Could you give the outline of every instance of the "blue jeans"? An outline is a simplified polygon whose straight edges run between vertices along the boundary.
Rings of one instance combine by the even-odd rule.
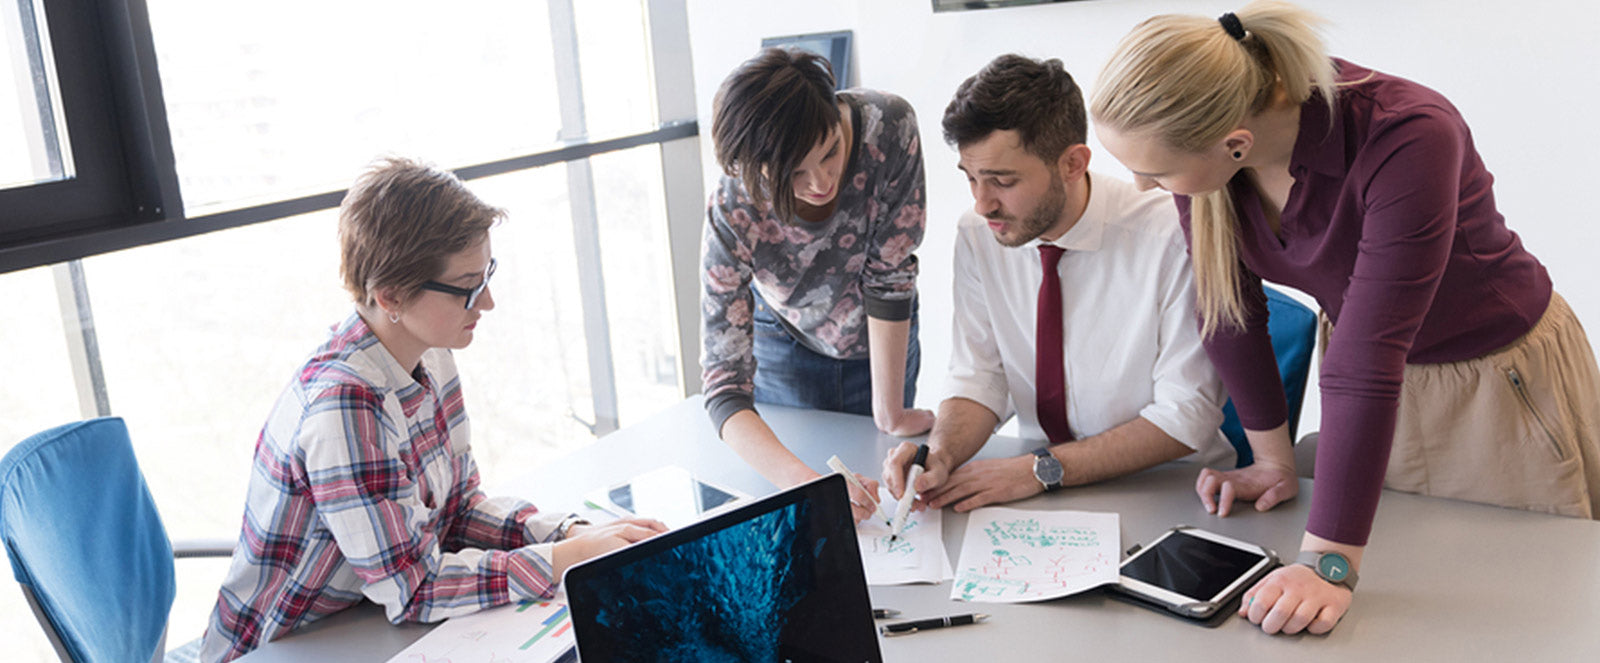
[[[872,416],[872,392],[870,359],[836,359],[815,352],[796,340],[777,318],[765,301],[757,293],[754,297],[755,309],[753,320],[754,332],[753,351],[757,364],[754,380],[754,398],[757,402]],[[904,407],[911,408],[915,395],[915,385],[920,366],[920,345],[918,341],[918,316],[914,307],[910,320],[904,386]]]

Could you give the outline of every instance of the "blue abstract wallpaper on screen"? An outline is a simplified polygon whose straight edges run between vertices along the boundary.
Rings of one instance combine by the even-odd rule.
[[[582,640],[584,661],[686,661],[705,662],[861,661],[876,657],[877,647],[870,616],[852,613],[867,611],[859,558],[849,514],[821,514],[809,500],[800,500],[733,526],[686,541],[626,565],[569,591],[586,594],[598,608],[592,623],[605,637]]]

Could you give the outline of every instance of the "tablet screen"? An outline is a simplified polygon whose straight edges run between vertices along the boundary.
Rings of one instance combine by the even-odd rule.
[[[658,519],[672,527],[677,527],[697,519],[701,514],[738,499],[738,496],[698,480],[688,471],[680,467],[670,466],[635,477],[628,483],[609,489],[606,496],[610,503],[626,513],[641,515]]]
[[[1131,558],[1121,568],[1121,575],[1200,601],[1209,601],[1262,562],[1262,555],[1178,531],[1161,539],[1150,548]]]

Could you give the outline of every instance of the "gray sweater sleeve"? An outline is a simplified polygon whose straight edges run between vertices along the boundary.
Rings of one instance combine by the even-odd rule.
[[[729,225],[730,214],[748,214],[738,203],[739,192],[725,184],[713,194],[708,206],[707,219],[703,229],[701,314],[702,350],[702,385],[706,407],[719,434],[726,419],[739,411],[753,408],[753,383],[756,366],[753,350],[753,298],[751,288],[752,272],[749,249]]]
[[[869,317],[892,321],[908,320],[913,312],[918,263],[914,253],[922,241],[925,227],[925,176],[916,117],[910,105],[900,98],[888,96],[883,108],[882,127],[866,136],[868,157],[884,154],[886,171],[877,199],[884,201],[877,218],[871,219],[872,229],[869,239],[868,257],[863,274],[863,296],[866,312]]]

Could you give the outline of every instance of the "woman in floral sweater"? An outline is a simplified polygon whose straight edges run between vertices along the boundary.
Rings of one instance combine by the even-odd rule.
[[[911,408],[919,362],[916,316],[916,250],[924,231],[924,176],[916,116],[905,99],[865,88],[836,92],[827,60],[808,52],[768,48],[731,73],[715,96],[712,132],[718,160],[726,173],[709,202],[703,245],[702,297],[703,377],[706,407],[721,437],[742,457],[776,485],[785,488],[819,476],[784,446],[755,410],[754,401],[871,415],[881,430],[906,437],[930,430],[934,414]],[[864,495],[852,494],[858,521],[871,513]]]

